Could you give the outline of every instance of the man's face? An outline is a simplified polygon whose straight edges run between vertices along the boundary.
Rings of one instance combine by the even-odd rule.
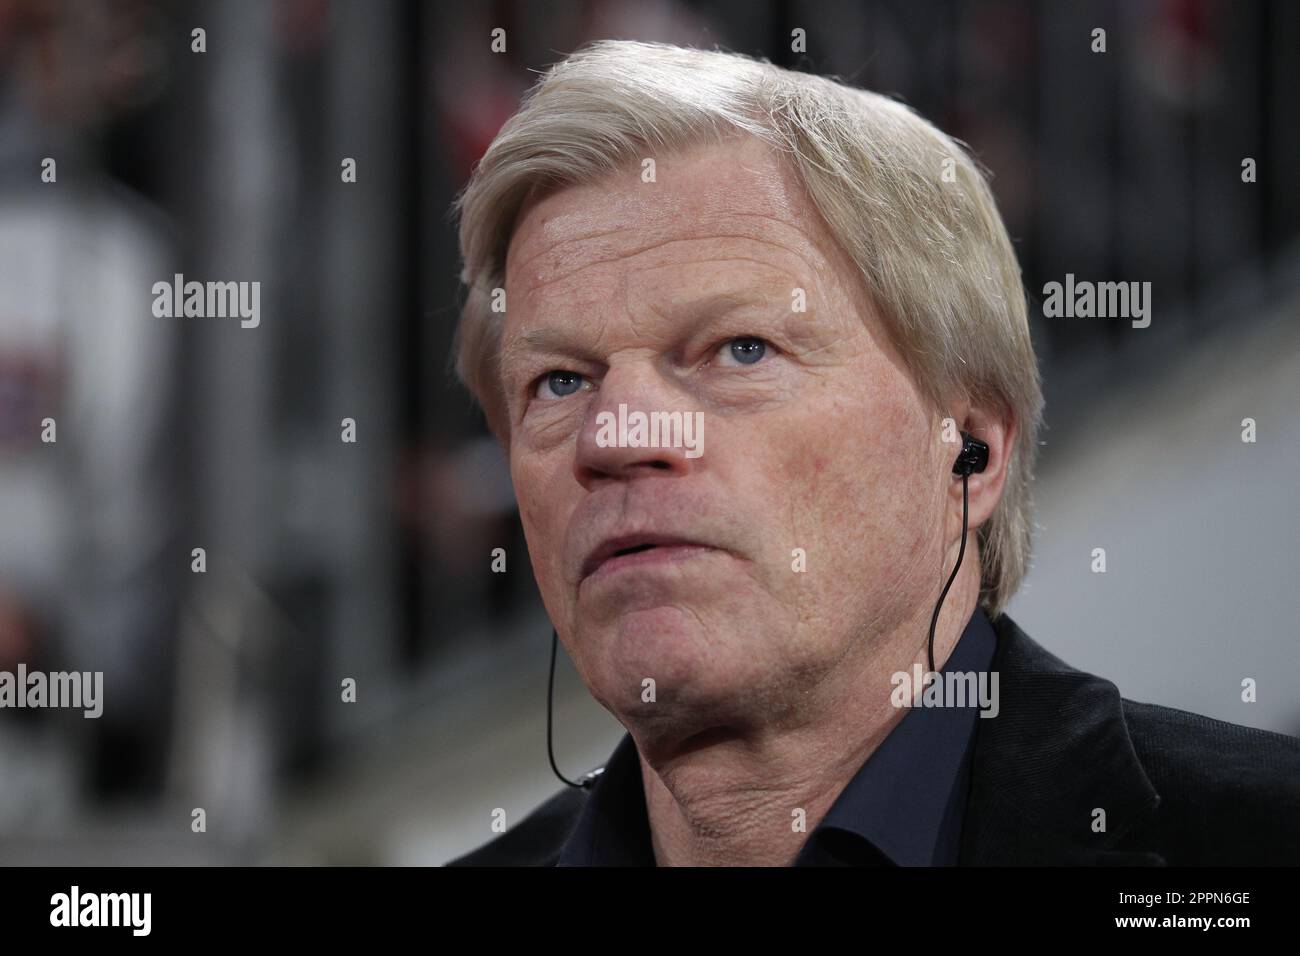
[[[935,415],[911,381],[845,257],[778,154],[754,138],[656,157],[655,182],[643,182],[639,163],[595,184],[562,189],[525,208],[509,247],[502,357],[511,471],[531,558],[546,607],[587,687],[616,717],[648,727],[663,719],[679,734],[724,723],[795,715],[810,690],[915,613],[938,586],[946,481]],[[682,447],[616,447],[598,439],[602,411],[618,416],[620,403],[631,412],[703,413],[702,456]],[[641,700],[646,677],[655,680],[655,703]]]

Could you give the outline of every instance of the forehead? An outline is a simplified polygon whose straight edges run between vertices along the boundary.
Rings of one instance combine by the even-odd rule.
[[[701,264],[709,258],[748,262],[749,270],[815,274],[841,264],[842,256],[791,168],[774,148],[750,135],[654,156],[654,182],[644,182],[642,162],[632,162],[593,183],[565,187],[524,205],[507,251],[507,284],[513,301],[577,294],[594,272],[617,272],[630,261],[648,269],[653,262]]]

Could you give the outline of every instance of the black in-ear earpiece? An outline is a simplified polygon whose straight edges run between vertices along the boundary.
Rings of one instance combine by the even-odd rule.
[[[986,468],[989,456],[989,446],[962,430],[963,447],[953,466],[953,473],[964,476],[981,472]]]

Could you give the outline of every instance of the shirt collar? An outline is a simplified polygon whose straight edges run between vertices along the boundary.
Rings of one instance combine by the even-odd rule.
[[[556,866],[655,866],[639,758],[633,738],[626,732],[591,789],[574,830],[562,848]]]
[[[800,857],[814,857],[822,831],[835,829],[858,835],[896,864],[910,867],[955,864],[959,845],[961,821],[969,787],[969,763],[980,712],[979,707],[911,707],[845,787],[801,851]],[[946,673],[961,672],[980,674],[988,670],[996,648],[996,636],[984,610],[977,608],[941,670]]]
[[[897,865],[955,864],[962,816],[969,784],[969,762],[980,711],[975,707],[911,707],[844,788],[796,858],[795,866],[822,862],[827,836],[835,832],[855,834]],[[561,850],[556,866],[655,866],[639,757],[631,734],[625,733],[590,791],[575,828]],[[942,670],[984,673],[992,662],[997,638],[983,609],[977,608]]]

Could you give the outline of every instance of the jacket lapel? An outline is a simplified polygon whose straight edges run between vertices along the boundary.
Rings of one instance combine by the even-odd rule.
[[[999,673],[1000,709],[997,717],[978,720],[970,796],[965,813],[960,861],[964,865],[1164,865],[1164,860],[1150,845],[1148,825],[1160,801],[1138,758],[1129,735],[1118,688],[1102,678],[1073,669],[1031,639],[1004,614],[993,623],[999,642],[992,667]],[[1104,811],[1104,833],[1094,830],[1098,810]]]

